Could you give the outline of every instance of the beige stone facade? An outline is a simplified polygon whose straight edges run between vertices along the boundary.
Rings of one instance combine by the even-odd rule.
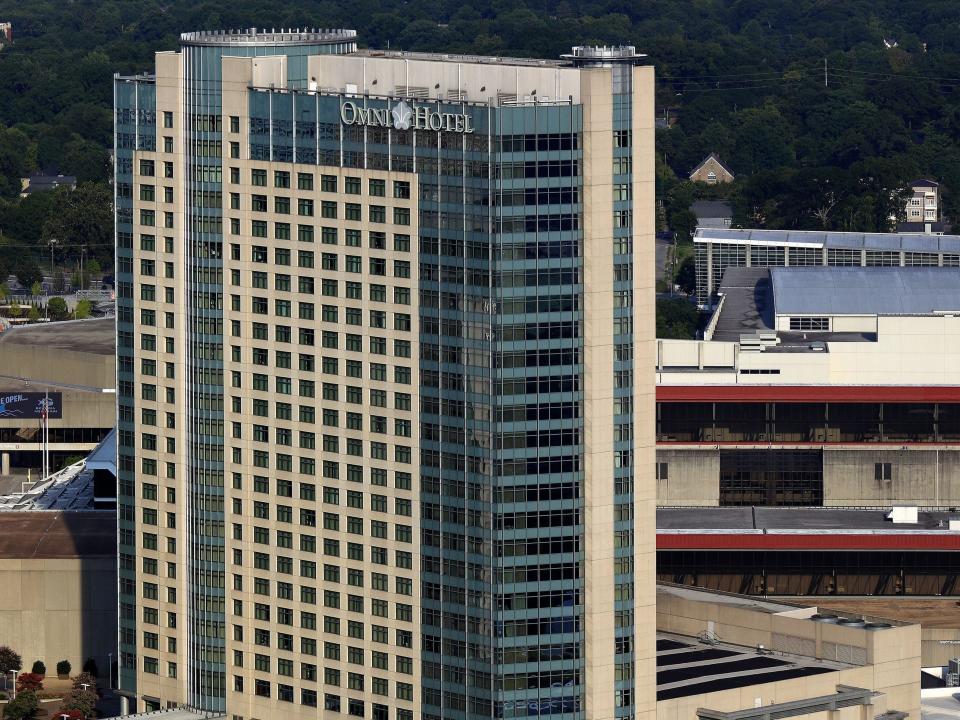
[[[69,660],[73,673],[78,673],[88,658],[94,659],[104,679],[111,660],[116,660],[116,625],[117,577],[113,512],[7,512],[0,513],[0,644],[8,645],[21,656],[25,672],[29,672],[34,660],[42,660],[51,676],[59,660]]]

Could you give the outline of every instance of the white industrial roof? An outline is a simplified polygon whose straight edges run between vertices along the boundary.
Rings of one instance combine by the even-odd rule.
[[[807,315],[825,316],[841,315],[929,315],[944,312],[960,312],[960,269],[923,267],[801,267],[794,268],[778,267],[770,269],[776,315],[790,316]]]
[[[70,465],[38,481],[29,491],[0,496],[0,511],[81,510],[94,509],[94,470],[106,470],[116,476],[116,432],[114,428],[85,459]]]
[[[890,251],[960,253],[960,235],[935,235],[919,233],[869,233],[781,230],[735,229],[700,227],[695,231],[694,242],[705,243],[709,242],[748,245],[774,245],[841,249]]]

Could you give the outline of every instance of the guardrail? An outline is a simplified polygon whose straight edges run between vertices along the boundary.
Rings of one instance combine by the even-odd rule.
[[[873,704],[873,690],[843,685],[837,685],[837,694],[810,698],[803,700],[781,703],[739,711],[725,712],[698,707],[696,713],[700,720],[773,720],[815,713],[833,711],[858,705],[868,706]]]
[[[30,305],[37,303],[44,306],[52,297],[61,297],[65,299],[74,297],[78,300],[86,299],[97,302],[114,300],[114,290],[100,289],[102,290],[80,290],[74,293],[57,293],[36,295],[24,294],[13,294],[9,295],[3,300],[2,304],[9,304]]]

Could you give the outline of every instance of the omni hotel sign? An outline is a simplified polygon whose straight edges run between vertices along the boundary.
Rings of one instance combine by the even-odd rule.
[[[340,107],[341,121],[347,125],[361,125],[369,127],[393,128],[399,130],[428,130],[461,133],[474,133],[472,118],[468,114],[440,112],[425,106],[411,106],[402,100],[390,108],[377,108],[363,107],[352,101],[344,101]]]

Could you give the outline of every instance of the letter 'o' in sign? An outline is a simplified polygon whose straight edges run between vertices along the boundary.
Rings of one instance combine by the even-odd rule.
[[[353,102],[344,102],[340,109],[341,119],[344,124],[351,125],[356,122],[357,108]]]

